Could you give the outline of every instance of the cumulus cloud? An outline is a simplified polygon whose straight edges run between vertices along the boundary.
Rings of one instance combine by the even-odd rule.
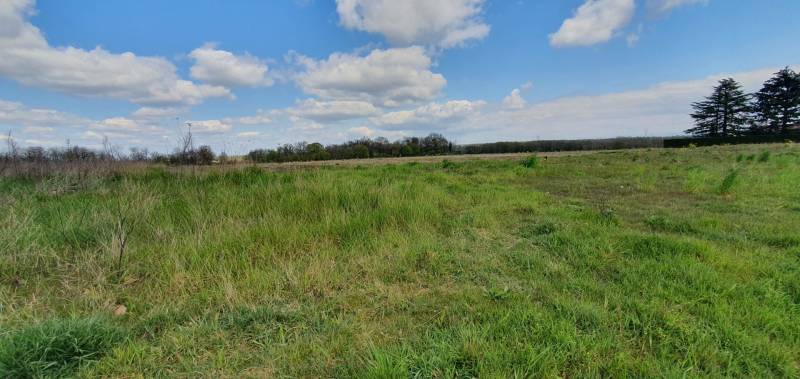
[[[30,23],[28,19],[34,10],[34,0],[5,0],[0,5],[0,74],[23,84],[54,90],[75,95],[105,97],[127,100],[142,105],[196,104],[209,97],[231,97],[230,91],[223,87],[204,84],[200,85],[180,79],[173,64],[164,58],[156,57],[141,57],[129,52],[118,54],[112,53],[99,47],[89,50],[72,47],[54,47],[49,44],[39,29]]]
[[[504,109],[519,109],[523,108],[527,105],[527,101],[521,96],[521,89],[514,89],[510,94],[503,99],[502,105]]]
[[[143,107],[138,109],[131,114],[131,118],[142,120],[161,120],[174,118],[186,112],[188,108],[176,107]]]
[[[303,70],[295,79],[304,92],[317,96],[326,100],[345,100],[366,101],[379,106],[393,107],[429,101],[436,97],[447,83],[443,75],[430,71],[432,63],[430,58],[421,47],[410,47],[383,50],[375,49],[365,56],[337,53],[324,60],[316,60],[301,56],[296,57]]]
[[[299,101],[295,106],[287,110],[288,114],[320,122],[332,122],[371,116],[378,114],[380,110],[370,103],[365,101],[350,101],[346,100],[330,101],[321,101],[314,99],[308,99],[303,101]]]
[[[246,86],[251,87],[262,87],[271,86],[274,82],[268,75],[268,67],[266,62],[248,54],[242,55],[235,55],[230,52],[218,49],[211,43],[192,51],[189,56],[196,61],[190,70],[191,77],[210,84],[228,87]]]
[[[463,45],[466,41],[483,39],[490,31],[490,27],[481,19],[484,0],[402,0],[337,0],[337,9],[341,25],[349,29],[381,34],[392,44],[401,46],[416,45],[430,45],[447,48]]]
[[[323,124],[316,122],[312,120],[297,116],[290,116],[289,118],[292,124],[291,130],[298,131],[303,131],[307,132],[317,130],[324,129],[325,126]]]
[[[360,137],[367,137],[371,138],[376,137],[397,138],[402,137],[406,135],[404,131],[398,131],[384,130],[374,129],[364,126],[348,128],[348,132],[351,136]]]
[[[25,127],[41,127],[68,126],[78,126],[87,124],[89,121],[84,118],[71,114],[50,109],[36,108],[31,108],[24,105],[22,103],[0,100],[0,125],[12,127],[20,126]]]
[[[565,20],[558,31],[550,35],[550,45],[557,47],[586,46],[606,42],[616,36],[622,28],[628,25],[634,15],[635,7],[634,0],[587,0],[575,12],[573,17]]]
[[[227,132],[231,130],[233,126],[223,120],[211,119],[213,120],[209,120],[191,121],[186,124],[190,129],[192,133],[211,134],[218,134]]]
[[[252,116],[245,116],[233,118],[228,118],[224,119],[224,123],[228,124],[253,126],[258,125],[264,125],[272,123],[274,120],[274,116],[280,115],[280,111],[274,111],[258,110],[256,114]]]
[[[463,120],[471,116],[475,116],[482,107],[487,104],[483,101],[453,100],[443,103],[433,103],[422,106],[412,110],[406,110],[387,113],[373,119],[374,124],[389,128],[430,126],[434,124],[443,128],[448,124]]]

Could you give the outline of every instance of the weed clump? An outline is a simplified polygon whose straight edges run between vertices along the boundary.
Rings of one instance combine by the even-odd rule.
[[[0,341],[0,378],[32,378],[69,376],[80,367],[98,360],[116,345],[124,339],[123,331],[101,318],[91,318],[87,319],[54,319],[13,332]]]
[[[758,162],[764,163],[769,161],[769,160],[771,156],[771,152],[768,150],[764,150],[758,157]]]
[[[691,224],[684,222],[671,219],[661,215],[654,215],[647,218],[645,221],[652,231],[685,234],[696,233],[697,231]]]
[[[739,175],[739,168],[735,168],[730,171],[725,177],[722,182],[719,188],[719,194],[728,194],[736,183]]]
[[[457,168],[457,164],[449,160],[445,159],[446,160],[443,160],[441,164],[443,169],[448,170],[454,169]]]
[[[533,155],[521,161],[522,166],[531,169],[539,167],[540,163],[539,157],[535,155]]]

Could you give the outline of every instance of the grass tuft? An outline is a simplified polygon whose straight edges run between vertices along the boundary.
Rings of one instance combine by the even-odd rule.
[[[540,166],[540,160],[538,156],[534,155],[532,155],[522,161],[522,166],[528,168],[532,169],[537,168]]]
[[[738,168],[734,168],[725,176],[722,182],[719,187],[718,192],[721,194],[726,194],[730,193],[737,181],[739,175],[740,169]]]
[[[0,378],[33,378],[70,376],[77,369],[98,360],[124,339],[124,332],[103,318],[91,318],[87,319],[53,319],[12,332],[0,341]]]

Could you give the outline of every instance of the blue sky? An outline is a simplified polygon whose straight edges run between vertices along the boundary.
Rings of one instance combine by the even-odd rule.
[[[363,136],[396,138],[439,132],[460,142],[678,134],[689,126],[689,103],[703,97],[718,78],[731,75],[753,91],[775,70],[800,63],[799,32],[800,1],[792,0],[467,0],[277,0],[273,1],[151,0],[0,0],[0,131],[24,145],[59,146],[67,142],[97,147],[104,138],[121,147],[141,146],[164,151],[171,149],[188,122],[200,142],[233,152],[303,140],[330,143]]]

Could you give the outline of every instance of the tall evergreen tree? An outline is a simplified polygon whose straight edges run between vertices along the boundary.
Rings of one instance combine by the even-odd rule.
[[[731,78],[720,80],[718,85],[714,88],[713,93],[704,100],[692,104],[694,111],[691,115],[697,126],[684,132],[697,136],[727,136],[740,134],[748,122],[749,104],[749,96],[743,92],[738,82]]]
[[[787,132],[789,127],[800,124],[800,75],[787,67],[777,73],[763,85],[762,89],[755,94],[753,107],[754,115],[753,132],[759,133],[782,134]]]

